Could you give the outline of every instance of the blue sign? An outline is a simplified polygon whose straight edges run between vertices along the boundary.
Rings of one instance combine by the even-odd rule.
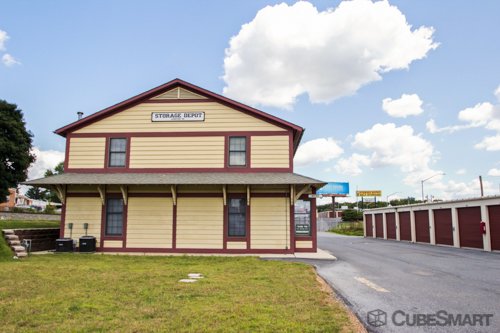
[[[329,182],[323,187],[316,191],[316,194],[327,195],[348,195],[349,193],[349,183],[345,182]]]

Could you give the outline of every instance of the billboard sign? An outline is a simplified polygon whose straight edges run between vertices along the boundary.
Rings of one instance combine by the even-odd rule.
[[[378,190],[366,190],[362,191],[356,191],[356,196],[359,197],[378,197],[382,196],[382,191]]]
[[[315,193],[323,196],[347,196],[349,193],[349,183],[345,182],[330,182],[318,190]]]

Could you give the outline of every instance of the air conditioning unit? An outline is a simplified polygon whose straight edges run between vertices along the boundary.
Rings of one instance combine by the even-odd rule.
[[[56,239],[56,253],[62,253],[73,252],[74,247],[73,244],[73,239],[69,238],[59,238],[61,239]]]
[[[82,253],[91,253],[96,252],[96,237],[92,236],[83,236],[79,238],[79,252]]]

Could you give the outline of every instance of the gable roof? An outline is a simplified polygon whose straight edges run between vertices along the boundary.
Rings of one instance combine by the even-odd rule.
[[[64,137],[69,133],[114,114],[141,103],[177,87],[183,88],[205,97],[209,100],[217,102],[255,117],[271,123],[287,130],[291,130],[293,134],[294,152],[295,152],[303,134],[304,128],[254,108],[215,93],[192,84],[177,78],[171,81],[135,96],[76,121],[54,131],[55,133]]]

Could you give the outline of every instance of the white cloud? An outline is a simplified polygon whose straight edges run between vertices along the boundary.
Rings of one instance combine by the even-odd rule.
[[[500,169],[496,168],[493,168],[488,171],[488,176],[492,176],[499,177],[500,175]]]
[[[458,116],[459,120],[469,123],[470,126],[475,127],[485,126],[493,117],[493,104],[486,102],[484,103],[478,103],[473,107],[467,108],[459,112]]]
[[[466,123],[467,124],[442,127],[438,127],[433,119],[429,120],[426,124],[427,130],[431,133],[447,132],[451,133],[460,130],[471,128],[482,128],[496,132],[496,136],[487,136],[473,146],[477,149],[481,149],[489,151],[500,151],[500,104],[494,105],[488,102],[482,102],[484,103],[479,103],[472,107],[461,110],[458,114],[458,119]],[[500,101],[500,86],[493,92]]]
[[[456,172],[457,175],[462,175],[466,174],[466,169],[462,168],[460,170],[459,168]]]
[[[478,143],[474,146],[476,149],[483,149],[487,151],[499,151],[500,149],[500,134],[493,136],[484,137],[482,141]]]
[[[426,181],[425,194],[427,195],[431,195],[438,190],[440,193],[439,198],[445,200],[465,198],[479,197],[481,193],[480,188],[480,184],[478,179],[473,179],[468,182],[456,182],[452,180],[445,182],[438,181],[427,185]],[[495,194],[498,190],[493,183],[483,180],[483,190],[485,195],[491,195]]]
[[[260,10],[252,21],[242,26],[238,34],[232,37],[224,59],[224,94],[253,105],[258,104],[287,108],[291,108],[300,94],[307,93],[312,103],[327,103],[344,96],[353,94],[364,85],[382,79],[382,74],[393,70],[407,69],[412,62],[426,57],[427,53],[439,45],[433,41],[433,28],[423,26],[413,30],[403,13],[396,7],[390,5],[388,1],[353,0],[341,2],[337,8],[319,11],[309,2],[299,1],[292,5],[282,4],[266,7]]]
[[[473,126],[467,125],[458,125],[441,127],[437,126],[437,125],[434,119],[430,119],[426,124],[426,129],[432,134],[444,132],[452,133],[463,129],[471,128]]]
[[[335,166],[335,170],[339,173],[344,175],[355,176],[362,174],[362,167],[369,166],[370,162],[369,156],[355,153],[349,157],[340,159]]]
[[[11,55],[7,53],[2,56],[2,62],[8,67],[10,67],[15,65],[22,64]]]
[[[33,147],[32,151],[36,156],[36,160],[31,166],[28,170],[28,179],[32,179],[43,178],[44,174],[47,169],[52,169],[58,164],[63,161],[65,156],[64,152],[53,150],[48,150],[44,151],[39,149],[38,147]]]
[[[339,172],[347,169],[349,162],[354,164],[353,171],[359,174],[361,166],[368,166],[372,168],[378,168],[390,166],[398,167],[403,172],[407,174],[403,181],[407,184],[414,185],[419,183],[420,180],[439,172],[431,169],[431,164],[435,156],[433,145],[418,134],[414,134],[413,128],[407,125],[399,127],[392,123],[386,124],[376,124],[370,129],[356,134],[353,143],[353,147],[362,151],[367,151],[372,153],[369,155],[364,155],[354,154],[350,157],[341,161],[337,164]],[[367,160],[361,156],[366,156]]]
[[[5,49],[5,42],[10,38],[6,32],[2,30],[0,30],[0,51],[4,51]]]
[[[413,115],[420,115],[423,111],[422,106],[423,102],[417,94],[404,94],[398,99],[385,98],[382,102],[382,109],[388,114],[393,117],[404,118]]]
[[[317,139],[311,140],[300,145],[295,155],[294,161],[294,165],[298,166],[302,166],[310,164],[316,162],[324,162],[329,161],[336,158],[342,154],[343,150],[333,138],[321,138]]]

